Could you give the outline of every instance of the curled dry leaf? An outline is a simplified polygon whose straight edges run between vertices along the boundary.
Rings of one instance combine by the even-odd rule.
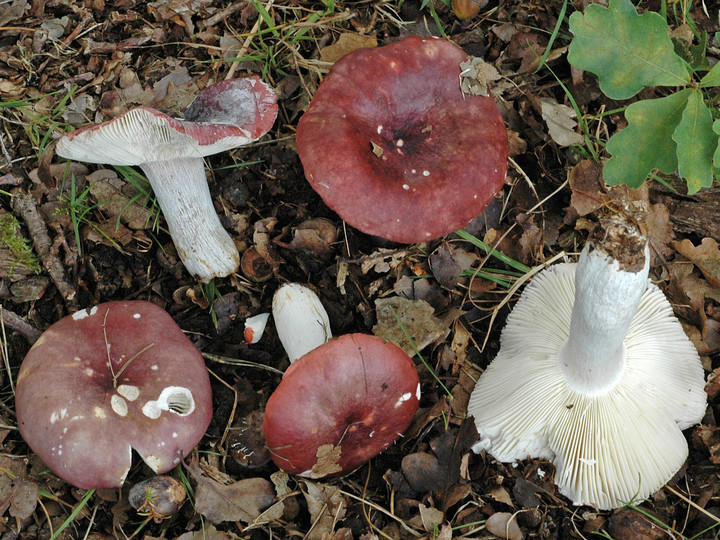
[[[149,228],[151,221],[151,213],[141,204],[144,202],[142,198],[136,199],[137,190],[124,180],[119,178],[116,172],[108,169],[101,169],[90,174],[86,178],[90,185],[89,190],[101,209],[106,212],[114,225],[118,218],[130,228],[136,230]]]
[[[572,192],[570,204],[579,216],[584,216],[602,207],[607,201],[608,197],[605,191],[602,179],[602,166],[594,161],[588,159],[580,162],[572,168],[568,178],[570,187]]]
[[[345,517],[348,502],[338,487],[325,484],[305,481],[303,482],[304,488],[303,493],[305,497],[311,517],[311,522],[315,525],[305,537],[308,540],[319,540],[327,535],[332,535],[335,523]]]
[[[320,58],[323,62],[334,63],[347,54],[357,49],[377,47],[378,43],[375,35],[364,35],[348,32],[340,35],[335,43],[324,47],[320,51]]]
[[[720,249],[717,242],[709,237],[705,237],[699,246],[695,246],[689,239],[685,239],[679,242],[674,242],[675,249],[681,254],[693,262],[710,284],[716,288],[720,288]]]
[[[398,297],[376,299],[377,323],[373,328],[373,333],[378,336],[399,346],[407,354],[412,357],[416,354],[415,349],[404,333],[402,327],[406,330],[417,350],[421,350],[426,346],[434,342],[447,332],[447,327],[434,314],[434,310],[430,304],[422,300],[410,300]]]
[[[248,478],[225,484],[207,476],[198,464],[192,463],[188,466],[188,470],[197,484],[195,499],[195,510],[216,524],[226,521],[237,521],[250,522],[257,518],[263,510],[271,505],[275,498],[275,491],[272,484],[264,478]],[[213,476],[220,477],[221,473],[216,470],[211,470]]]
[[[500,538],[510,540],[524,540],[524,535],[517,523],[516,516],[513,514],[506,512],[496,512],[487,519],[485,524],[487,531]]]
[[[559,145],[563,147],[582,144],[584,140],[583,136],[575,131],[577,127],[576,114],[572,108],[558,102],[551,98],[540,98],[542,116],[547,124],[550,137]]]

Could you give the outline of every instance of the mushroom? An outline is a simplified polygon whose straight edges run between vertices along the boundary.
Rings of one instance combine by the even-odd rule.
[[[409,425],[419,405],[420,393],[419,377],[411,358],[395,345],[378,337],[362,334],[350,334],[332,340],[327,313],[317,295],[307,287],[296,283],[288,283],[279,288],[273,299],[273,315],[280,340],[287,352],[291,362],[280,383],[268,400],[264,415],[263,430],[273,461],[283,470],[306,477],[317,478],[350,472],[391,445]]]
[[[461,48],[444,39],[410,36],[392,44],[373,49],[359,49],[341,58],[320,85],[307,110],[298,123],[296,139],[297,149],[308,181],[328,206],[349,224],[366,233],[397,242],[410,243],[434,239],[462,227],[479,214],[503,185],[507,168],[508,142],[503,120],[492,96],[467,94],[461,91],[461,64],[469,58]]]
[[[364,334],[349,334],[334,339],[314,349],[292,364],[267,402],[263,424],[263,432],[273,460],[278,467],[288,472],[309,478],[318,478],[350,472],[390,446],[410,424],[419,405],[420,387],[417,372],[411,359],[397,346],[378,337]]]
[[[316,293],[307,287],[297,283],[285,283],[274,293],[272,305],[272,312],[278,336],[288,356],[291,363],[295,361],[313,349],[327,342],[332,337],[328,315]]]
[[[501,350],[477,382],[468,406],[468,413],[474,417],[480,438],[475,450],[485,449],[498,461],[511,462],[529,457],[550,459],[556,469],[555,480],[560,492],[577,505],[589,505],[603,510],[618,507],[630,501],[645,499],[674,476],[688,455],[688,446],[681,430],[701,421],[706,407],[703,371],[696,349],[685,334],[667,299],[657,286],[648,281],[649,259],[646,236],[631,221],[617,217],[602,221],[604,230],[586,245],[576,264],[564,263],[547,268],[533,279],[511,312],[501,336]]]
[[[134,108],[103,124],[86,126],[64,135],[57,141],[56,152],[63,157],[79,161],[140,167],[148,178],[167,223],[169,231],[180,257],[188,271],[202,282],[234,273],[239,264],[239,254],[233,240],[221,224],[214,207],[205,175],[203,157],[247,144],[259,138],[271,128],[277,115],[276,96],[265,83],[255,76],[219,82],[202,90],[186,111],[184,121],[147,107]]]
[[[56,322],[43,333],[25,357],[19,372],[16,393],[16,411],[20,434],[37,456],[57,475],[73,485],[85,489],[121,486],[130,470],[133,448],[155,473],[164,473],[178,464],[202,438],[212,417],[212,401],[209,377],[201,354],[166,312],[152,303],[143,301],[118,301],[100,304],[88,310],[79,311]]]

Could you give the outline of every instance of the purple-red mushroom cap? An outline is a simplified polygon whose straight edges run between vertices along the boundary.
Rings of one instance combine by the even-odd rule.
[[[392,44],[372,49],[359,49],[341,58],[320,85],[297,129],[297,149],[308,181],[328,206],[349,224],[365,233],[404,243],[431,240],[461,228],[482,212],[504,183],[507,168],[508,142],[503,120],[492,97],[461,92],[461,64],[469,58],[461,48],[446,40],[411,36]]]
[[[152,303],[143,301],[107,302],[63,318],[47,329],[29,351],[20,368],[16,392],[16,410],[20,434],[37,456],[57,475],[72,484],[83,489],[117,487],[122,485],[131,467],[133,448],[155,473],[163,473],[173,468],[190,453],[203,436],[212,418],[212,401],[209,377],[202,355],[166,312]]]
[[[350,334],[330,340],[291,364],[280,383],[267,402],[263,425],[266,442],[276,466],[288,472],[310,478],[319,478],[351,472],[393,444],[409,426],[418,408],[420,397],[419,379],[413,362],[399,347],[378,337],[364,334]]]

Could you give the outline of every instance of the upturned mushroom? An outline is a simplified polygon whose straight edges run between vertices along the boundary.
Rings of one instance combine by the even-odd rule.
[[[305,353],[297,359],[298,349],[293,347],[287,352],[293,361],[268,401],[264,412],[263,432],[273,460],[277,466],[288,472],[310,478],[317,478],[348,473],[389,447],[407,429],[417,410],[420,398],[419,378],[411,358],[395,345],[375,336],[360,334],[350,334],[331,340],[325,311],[316,295],[299,284],[290,284],[279,290],[273,302],[273,317],[279,312],[283,322],[276,327],[283,344],[301,341]],[[284,302],[292,303],[291,309],[284,310]]]
[[[202,90],[185,112],[185,119],[176,119],[149,107],[136,107],[103,124],[86,126],[62,136],[57,142],[56,151],[58,155],[73,160],[114,165],[139,166],[147,176],[164,216],[179,256],[190,273],[202,282],[234,273],[240,264],[238,251],[230,235],[222,226],[215,210],[205,175],[203,157],[245,145],[259,138],[271,128],[277,115],[276,95],[257,76],[219,82]]]
[[[508,142],[503,120],[492,96],[464,93],[461,89],[462,65],[469,57],[461,48],[446,40],[411,36],[392,44],[372,49],[359,49],[341,58],[322,82],[297,127],[296,144],[307,180],[328,206],[349,224],[363,232],[397,242],[410,243],[434,239],[464,226],[481,212],[503,185],[507,168]]]
[[[531,458],[549,459],[556,467],[555,480],[560,492],[574,503],[608,510],[649,496],[674,476],[688,455],[688,448],[682,430],[702,420],[706,406],[703,371],[697,351],[685,334],[662,290],[649,281],[649,255],[646,236],[631,222],[621,217],[604,221],[603,231],[587,244],[576,264],[565,263],[552,266],[535,277],[515,306],[502,333],[500,352],[477,381],[467,411],[474,417],[480,438],[476,451],[485,450],[502,463]]]
[[[122,485],[131,467],[133,448],[155,473],[165,473],[187,456],[204,435],[212,416],[212,401],[209,377],[201,354],[166,312],[152,303],[143,301],[119,301],[105,303],[67,316],[48,328],[29,351],[20,368],[16,392],[16,410],[20,434],[37,456],[57,475],[72,484],[83,489],[117,487]]]

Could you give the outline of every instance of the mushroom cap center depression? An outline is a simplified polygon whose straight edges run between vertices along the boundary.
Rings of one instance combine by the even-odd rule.
[[[308,109],[299,122],[296,137],[298,151],[308,180],[327,205],[351,225],[364,232],[399,242],[410,243],[437,238],[463,226],[480,213],[503,185],[507,164],[507,137],[502,117],[492,97],[464,94],[460,90],[460,63],[468,58],[462,49],[444,40],[434,39],[406,38],[399,42],[374,49],[361,49],[347,55],[335,64],[318,89]]]

